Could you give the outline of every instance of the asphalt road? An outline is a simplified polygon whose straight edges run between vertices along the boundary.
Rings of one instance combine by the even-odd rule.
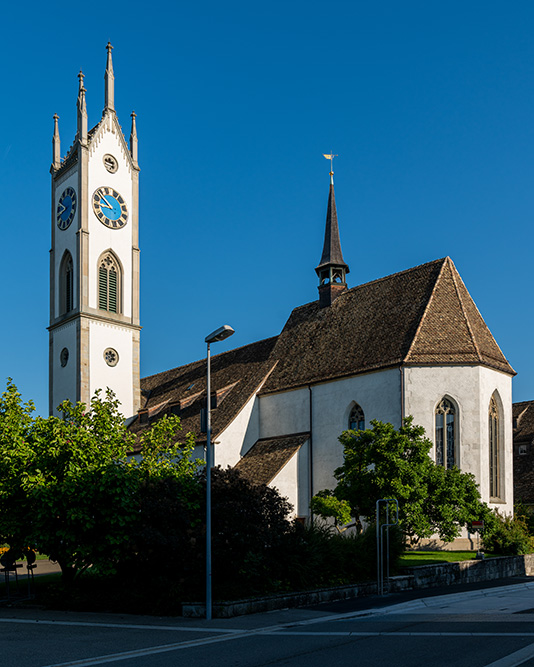
[[[344,665],[362,667],[388,665],[426,667],[430,665],[464,667],[505,667],[534,665],[534,581],[523,579],[511,585],[419,598],[410,596],[329,604],[297,610],[287,610],[231,619],[200,620],[58,612],[4,607],[0,609],[0,660],[7,667],[57,667],[119,664],[123,667],[164,667],[179,665],[206,667],[257,667],[265,665],[317,667]]]

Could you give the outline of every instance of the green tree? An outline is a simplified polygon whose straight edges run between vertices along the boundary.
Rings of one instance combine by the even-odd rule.
[[[191,485],[199,463],[190,460],[194,442],[189,435],[184,446],[176,444],[180,423],[176,416],[165,416],[138,441],[141,450],[146,449],[146,456],[139,461],[127,454],[133,450],[135,438],[127,429],[113,394],[109,389],[103,399],[98,391],[89,404],[64,402],[58,407],[63,417],[31,418],[32,404],[23,404],[15,386],[10,382],[0,401],[0,536],[17,550],[27,545],[34,546],[58,562],[66,580],[92,566],[93,571],[113,573],[132,532],[140,520],[140,494],[150,478],[172,477],[186,480]]]
[[[412,540],[429,537],[437,533],[444,541],[451,541],[460,534],[460,528],[484,515],[488,508],[482,503],[474,476],[460,471],[456,468],[446,469],[437,465],[428,457],[432,445],[423,428],[412,424],[414,420],[410,417],[405,419],[401,428],[397,430],[390,424],[375,420],[371,422],[372,428],[361,431],[344,431],[339,439],[344,447],[344,464],[334,472],[338,483],[334,491],[322,492],[315,497],[312,506],[316,513],[324,517],[333,517],[339,523],[346,522],[346,509],[343,503],[348,503],[358,526],[360,516],[372,522],[375,516],[376,500],[383,498],[396,498],[399,504],[399,523],[405,534]],[[326,500],[327,507],[323,509]]]

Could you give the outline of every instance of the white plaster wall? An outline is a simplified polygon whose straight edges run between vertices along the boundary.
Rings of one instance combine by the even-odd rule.
[[[396,427],[400,426],[401,413],[400,388],[400,370],[392,369],[312,386],[313,427],[312,431],[313,485],[313,492],[335,487],[334,470],[343,463],[343,451],[337,437],[348,428],[348,421],[353,402],[358,403],[364,411],[367,426],[372,418],[392,423]],[[305,388],[292,391],[260,397],[260,433],[262,438],[294,433],[310,431],[310,390]]]
[[[287,498],[293,507],[292,517],[305,517],[309,516],[309,490],[308,481],[309,441],[306,441],[280,471],[271,482],[269,486],[277,489],[283,497]]]
[[[89,307],[97,309],[97,262],[102,253],[111,248],[119,259],[123,269],[122,288],[122,312],[127,318],[132,316],[132,287],[131,283],[132,265],[132,196],[133,190],[131,169],[121,141],[109,116],[103,132],[92,143],[89,157],[88,200],[89,240]],[[122,195],[128,208],[128,221],[122,229],[111,229],[100,222],[94,213],[92,205],[92,196],[96,189],[102,186],[112,187]],[[102,159],[106,153],[110,153],[117,159],[119,167],[116,173],[112,174],[105,169]]]
[[[263,438],[309,431],[309,391],[306,387],[296,390],[275,394],[260,397],[259,418],[260,437]]]
[[[504,373],[480,367],[480,408],[481,442],[486,443],[481,452],[481,491],[484,499],[489,496],[489,426],[488,411],[491,398],[496,390],[497,397],[503,429],[503,439],[501,457],[502,474],[501,479],[501,502],[490,503],[490,506],[497,508],[501,513],[513,513],[513,438],[512,427],[513,423],[512,410],[512,378]]]
[[[324,488],[334,488],[336,484],[333,474],[335,469],[343,463],[343,449],[338,440],[339,435],[348,428],[348,420],[354,402],[358,403],[364,411],[366,429],[373,418],[393,424],[397,429],[400,425],[401,413],[400,370],[394,369],[385,371],[367,374],[319,385],[313,387],[313,434],[312,447],[313,469],[313,494]]]
[[[54,317],[59,317],[60,313],[60,305],[59,301],[60,295],[60,277],[59,275],[61,263],[65,250],[69,250],[72,257],[74,276],[78,276],[77,254],[76,250],[77,246],[77,236],[79,213],[81,202],[81,198],[78,189],[78,175],[76,170],[70,170],[55,186],[55,208],[53,214],[52,234],[53,234],[55,254],[54,255],[54,271],[56,288],[54,298]],[[75,214],[73,220],[70,225],[66,230],[60,230],[57,225],[57,206],[61,195],[67,187],[71,187],[75,190],[77,199],[77,205]],[[73,307],[77,308],[79,304],[77,287],[78,283],[76,277],[74,281]]]
[[[53,402],[54,414],[58,414],[56,410],[57,406],[64,400],[68,399],[75,403],[76,399],[77,373],[77,347],[76,322],[71,322],[55,330],[53,335],[51,369],[54,378],[53,387]],[[65,346],[69,352],[69,360],[65,367],[61,367],[60,357],[61,351]]]
[[[120,402],[120,411],[126,418],[133,415],[133,391],[131,370],[133,362],[133,349],[132,332],[119,326],[91,320],[89,330],[90,387],[90,395],[93,396],[96,389],[100,389],[104,392],[107,387],[111,388]],[[104,350],[109,347],[115,349],[120,357],[117,365],[113,367],[108,366],[103,356]]]
[[[463,471],[473,473],[479,485],[483,501],[489,502],[489,458],[488,411],[490,399],[494,391],[498,390],[502,402],[505,431],[502,462],[503,466],[504,502],[497,505],[501,511],[508,512],[513,509],[512,451],[511,380],[510,376],[486,368],[475,366],[443,366],[439,367],[413,367],[405,369],[405,415],[413,415],[415,423],[424,427],[428,437],[435,443],[434,420],[435,409],[439,401],[445,396],[452,398],[458,407],[459,468]],[[430,454],[435,461],[435,449]]]
[[[217,443],[214,447],[214,465],[220,465],[223,469],[228,466],[233,467],[240,460],[259,438],[259,401],[255,394],[245,405],[234,420],[230,424],[216,439]],[[231,393],[225,400],[232,400]]]

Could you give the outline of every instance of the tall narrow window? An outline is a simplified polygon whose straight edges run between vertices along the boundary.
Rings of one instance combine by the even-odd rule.
[[[355,404],[351,411],[349,418],[349,429],[354,430],[365,430],[365,420],[364,413],[361,407],[357,404]]]
[[[98,274],[98,305],[99,309],[115,313],[120,313],[120,294],[121,276],[118,262],[114,256],[110,253],[106,253],[101,259],[99,263]]]
[[[490,473],[490,498],[500,498],[501,494],[500,483],[500,422],[498,406],[494,396],[491,397],[489,408],[489,445]]]
[[[454,404],[448,398],[443,398],[437,406],[435,414],[435,435],[436,457],[436,464],[447,468],[451,468],[456,465],[456,410]]]
[[[73,279],[74,273],[72,256],[67,250],[63,257],[60,268],[60,314],[65,314],[73,310]]]

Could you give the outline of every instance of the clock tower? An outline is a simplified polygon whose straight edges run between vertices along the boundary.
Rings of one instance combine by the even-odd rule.
[[[136,117],[133,112],[129,145],[125,139],[114,109],[114,78],[111,46],[108,42],[105,78],[105,102],[102,118],[96,126],[88,130],[84,75],[80,71],[77,105],[77,132],[72,145],[65,156],[61,158],[58,116],[54,115],[52,178],[52,218],[50,264],[49,389],[50,412],[54,413],[62,400],[89,402],[97,389],[111,388],[120,402],[120,409],[126,418],[135,415],[140,405],[139,361],[140,343],[139,300],[138,192],[138,177]]]

